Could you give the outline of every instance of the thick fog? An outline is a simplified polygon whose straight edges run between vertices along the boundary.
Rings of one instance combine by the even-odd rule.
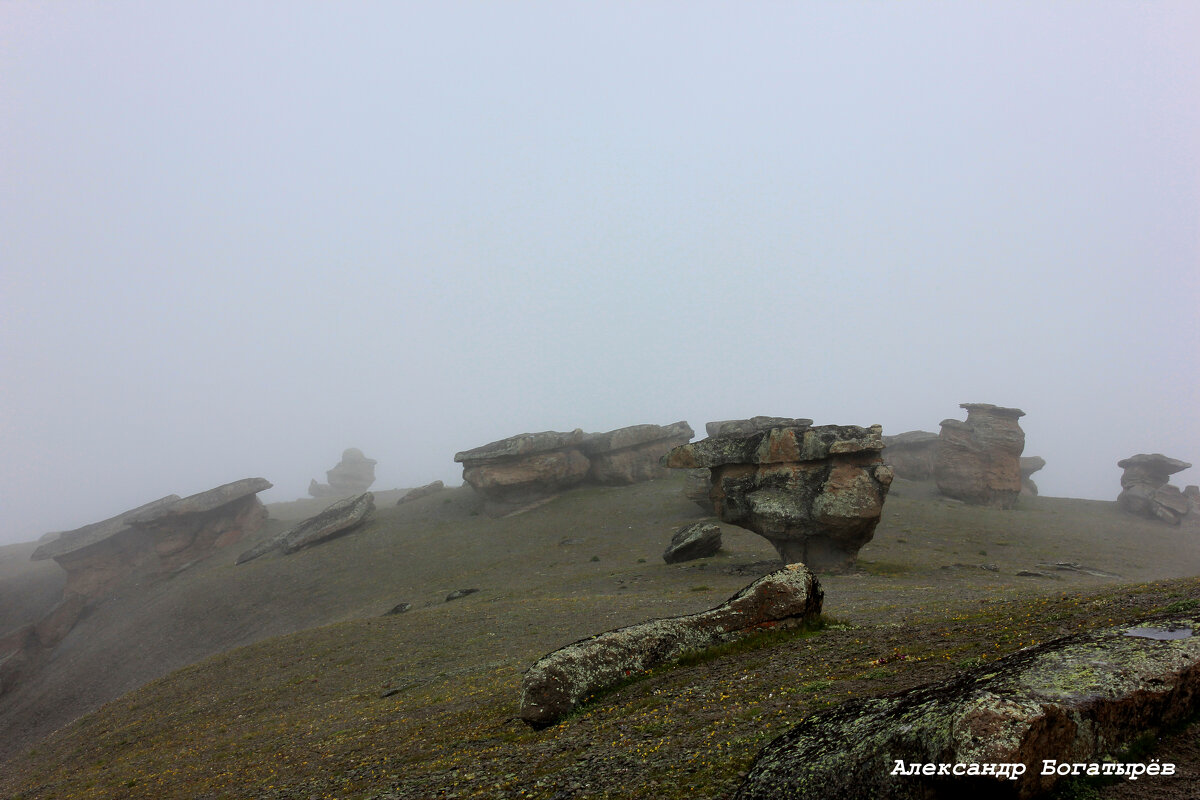
[[[933,432],[966,401],[1022,407],[1027,453],[1048,461],[1035,478],[1044,494],[1115,500],[1122,457],[1152,451],[1200,464],[1200,7],[1198,3],[265,3],[3,3],[0,22],[0,543],[93,522],[168,493],[189,494],[247,476],[274,481],[264,501],[297,499],[352,445],[378,461],[376,489],[462,481],[454,453],[520,432],[689,421],[702,437],[705,421],[763,414]],[[1200,482],[1196,467],[1172,478],[1179,485]]]

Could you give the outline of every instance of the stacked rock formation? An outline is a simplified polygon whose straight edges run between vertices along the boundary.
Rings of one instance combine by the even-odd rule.
[[[43,659],[68,633],[90,605],[105,598],[124,581],[134,576],[152,577],[176,571],[260,529],[267,519],[266,509],[256,495],[273,484],[261,478],[247,478],[184,498],[173,494],[103,521],[49,538],[30,556],[34,560],[54,559],[67,573],[62,601],[40,621],[4,637],[13,653],[0,653],[0,691],[13,684],[16,674]]]
[[[1021,494],[1033,496],[1037,496],[1039,492],[1038,487],[1031,477],[1035,473],[1043,468],[1046,463],[1043,458],[1036,456],[1022,457],[1019,460],[1019,465],[1021,476]]]
[[[881,426],[811,426],[808,420],[788,420],[796,424],[743,433],[754,426],[723,426],[716,428],[720,435],[673,449],[664,461],[668,467],[686,469],[709,468],[712,482],[710,497],[719,519],[756,532],[772,543],[785,563],[802,562],[817,570],[837,570],[852,567],[858,550],[873,537],[894,472],[881,461],[882,433]]]
[[[665,473],[660,463],[661,457],[674,446],[691,438],[692,431],[685,421],[668,425],[638,425],[598,434],[585,434],[580,428],[570,432],[551,431],[521,434],[456,454],[454,460],[464,465],[463,478],[483,499],[485,513],[495,516],[517,513],[554,497],[566,490],[587,483],[623,485],[661,477]]]
[[[342,497],[356,495],[366,492],[375,480],[375,471],[376,460],[366,458],[359,448],[348,448],[343,452],[341,460],[335,467],[327,471],[328,484],[320,484],[314,478],[310,483],[308,493],[314,497]]]
[[[589,458],[590,466],[587,481],[603,485],[626,485],[666,477],[668,470],[660,464],[661,458],[674,447],[689,442],[695,433],[685,420],[664,426],[650,424],[636,425],[602,433],[588,435],[581,444],[581,451]]]
[[[1124,471],[1121,477],[1122,491],[1118,497],[1118,504],[1126,511],[1142,516],[1159,519],[1169,524],[1178,525],[1189,512],[1191,507],[1189,500],[1176,486],[1168,485],[1170,475],[1189,468],[1192,464],[1158,454],[1138,454],[1117,462]]]
[[[907,480],[924,481],[933,479],[935,458],[939,436],[932,432],[916,430],[902,433],[895,436],[882,436],[885,447],[884,459],[893,469],[896,476]]]
[[[959,406],[968,412],[966,422],[950,419],[942,421],[935,461],[935,477],[939,491],[945,495],[971,504],[1003,508],[1014,508],[1021,491],[1020,457],[1024,447],[1024,434],[1017,421],[1025,413],[1019,409],[1001,407],[989,404],[966,403]]]

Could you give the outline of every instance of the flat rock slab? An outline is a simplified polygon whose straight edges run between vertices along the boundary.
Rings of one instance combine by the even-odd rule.
[[[1200,709],[1200,617],[1174,615],[1133,626],[1120,626],[1063,638],[1026,649],[948,681],[889,696],[851,701],[812,717],[764,747],[735,797],[739,800],[855,800],[868,797],[895,800],[974,797],[1029,798],[1044,796],[1061,778],[1059,766],[1046,776],[1044,763],[1099,765],[1103,758],[1118,753],[1141,736],[1186,720]],[[1005,765],[1004,775],[996,777],[997,765]],[[989,764],[992,774],[980,773]]]
[[[241,564],[278,549],[287,554],[340,535],[365,522],[375,509],[373,492],[367,492],[335,502],[320,513],[277,535],[258,544],[238,557],[236,564]]]
[[[681,527],[674,533],[668,546],[663,554],[663,558],[666,563],[678,563],[713,556],[721,549],[721,528],[713,523],[699,522]]]
[[[521,685],[519,717],[536,729],[554,724],[596,692],[617,683],[632,674],[643,672],[687,654],[765,627],[797,625],[820,615],[823,593],[815,576],[803,564],[792,564],[767,575],[743,589],[720,606],[698,614],[656,620],[613,630],[579,641],[544,656],[527,671]]]

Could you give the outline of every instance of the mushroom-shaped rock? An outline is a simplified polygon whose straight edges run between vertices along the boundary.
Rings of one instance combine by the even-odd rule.
[[[1190,463],[1158,454],[1138,454],[1117,462],[1124,471],[1121,477],[1122,491],[1118,497],[1119,506],[1130,513],[1161,520],[1172,525],[1178,525],[1191,509],[1190,500],[1176,487],[1168,484],[1170,476],[1191,467]]]
[[[1024,433],[1017,422],[1024,412],[1019,409],[1001,407],[989,404],[965,403],[959,405],[968,412],[966,421],[947,419],[942,422],[935,462],[935,476],[939,491],[943,494],[970,504],[1006,508],[1015,507],[1021,490],[1021,476],[1019,460],[1024,447]]]
[[[539,728],[552,725],[600,689],[684,655],[764,628],[797,626],[820,615],[823,595],[817,578],[803,565],[794,563],[761,578],[717,607],[698,614],[650,621],[610,631],[571,644],[539,659],[526,673],[521,685],[519,715],[527,724]]]
[[[587,481],[604,485],[626,485],[665,477],[668,471],[659,461],[673,447],[690,442],[694,432],[685,420],[668,425],[645,424],[626,427],[607,432],[587,435],[580,445],[580,450],[591,461]]]
[[[880,454],[883,448],[881,427],[825,425],[770,428],[746,435],[723,435],[675,448],[664,460],[668,467],[688,469],[709,468],[712,482],[710,498],[719,519],[749,529],[770,540],[785,563],[802,562],[817,570],[834,570],[850,568],[859,549],[873,537],[893,475],[891,468],[882,463]]]
[[[463,478],[484,498],[484,511],[492,516],[500,516],[517,511],[579,485],[588,474],[591,464],[580,448],[585,436],[580,428],[570,432],[546,432],[521,434],[456,454],[453,460],[463,464]]]

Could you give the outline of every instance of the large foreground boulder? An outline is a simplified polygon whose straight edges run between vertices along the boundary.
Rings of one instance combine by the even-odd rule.
[[[885,462],[892,467],[896,476],[907,480],[922,481],[932,480],[934,476],[934,465],[939,435],[928,431],[915,430],[902,433],[895,436],[882,436],[885,449],[883,457]]]
[[[718,427],[721,435],[673,449],[664,461],[669,467],[685,469],[709,468],[711,476],[710,498],[718,518],[755,532],[772,542],[785,563],[803,562],[815,570],[838,570],[852,567],[859,549],[873,537],[893,474],[880,455],[883,448],[881,427],[838,426],[830,425],[813,427],[803,424],[741,433],[742,428]]]
[[[1025,436],[1017,421],[1025,413],[1019,409],[1001,407],[989,404],[965,403],[959,406],[967,411],[967,421],[949,419],[942,421],[935,463],[935,476],[938,488],[942,494],[971,504],[1009,509],[1015,507],[1021,491],[1020,459],[1024,446]]]
[[[1122,491],[1118,497],[1120,507],[1131,513],[1176,525],[1189,513],[1191,506],[1189,500],[1178,488],[1168,484],[1171,475],[1189,468],[1192,464],[1158,454],[1138,454],[1118,462],[1118,466],[1124,470],[1121,479]]]
[[[698,614],[655,620],[602,633],[567,646],[539,659],[526,673],[521,686],[519,715],[526,723],[539,729],[555,723],[593,694],[634,674],[644,672],[686,654],[765,628],[796,626],[820,616],[823,595],[817,578],[802,564],[793,564],[768,574],[737,593],[721,606]]]
[[[1145,763],[1109,765],[1111,772],[1103,773],[1102,758],[1118,753],[1137,739],[1188,719],[1200,706],[1200,618],[1176,616],[1139,627],[1118,627],[1067,637],[1032,647],[944,682],[885,697],[849,701],[813,716],[764,747],[736,796],[737,800],[857,800],[862,797],[889,800],[931,800],[967,797],[1039,798],[1080,763],[1087,775],[1118,773],[1127,779],[1149,774]]]
[[[626,427],[607,432],[587,435],[579,448],[589,460],[588,482],[604,485],[627,485],[665,477],[669,472],[660,462],[661,458],[674,447],[689,442],[695,433],[685,420],[667,425],[644,424]]]
[[[338,464],[326,472],[328,484],[320,484],[314,478],[310,483],[308,493],[314,497],[343,497],[365,493],[375,481],[375,468],[377,461],[366,457],[359,448],[349,448],[344,451]]]
[[[367,521],[375,509],[373,493],[368,492],[337,501],[319,513],[244,552],[238,557],[236,564],[245,563],[280,548],[287,555],[304,548],[345,534]]]

